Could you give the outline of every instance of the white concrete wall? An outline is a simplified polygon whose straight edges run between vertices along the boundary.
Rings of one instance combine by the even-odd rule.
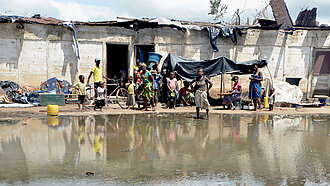
[[[284,80],[288,77],[293,78],[301,78],[300,87],[305,92],[316,87],[315,83],[321,84],[320,88],[327,88],[328,82],[324,82],[330,77],[315,78],[310,75],[312,65],[314,48],[330,48],[330,30],[299,30],[291,32],[282,30],[272,30],[248,29],[242,30],[242,36],[238,36],[238,44],[234,45],[229,38],[217,38],[217,45],[220,51],[213,54],[206,30],[198,31],[193,30],[182,31],[166,27],[155,29],[148,28],[135,31],[119,27],[101,26],[76,26],[77,36],[78,36],[81,59],[77,60],[74,54],[71,31],[63,26],[32,24],[24,24],[24,29],[17,29],[15,24],[0,23],[0,80],[12,80],[22,85],[38,87],[41,82],[53,77],[63,78],[74,84],[79,74],[88,75],[90,69],[94,64],[94,58],[98,57],[106,62],[106,43],[129,44],[129,61],[134,64],[134,45],[141,44],[155,44],[155,51],[165,56],[169,53],[177,54],[189,58],[198,59],[209,59],[213,57],[224,56],[237,61],[243,61],[255,59],[268,59],[270,72],[276,80]],[[248,90],[248,76],[239,76],[244,90]],[[219,91],[220,83],[220,77],[211,78],[215,83],[214,92]],[[225,75],[226,91],[231,88],[231,75]],[[262,69],[265,77],[270,77],[267,69]],[[105,71],[107,67],[105,63],[101,63]],[[131,68],[129,73],[133,72]]]

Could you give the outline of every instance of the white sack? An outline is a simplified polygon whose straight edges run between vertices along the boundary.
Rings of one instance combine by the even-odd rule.
[[[292,85],[286,82],[278,81],[274,81],[274,85],[273,86],[275,89],[275,101],[276,103],[280,102],[296,104],[300,103],[303,97],[303,93],[300,88],[294,85]]]

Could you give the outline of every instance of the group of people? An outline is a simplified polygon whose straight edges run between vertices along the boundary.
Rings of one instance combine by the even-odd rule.
[[[72,87],[72,88],[77,90],[78,92],[78,109],[84,110],[88,109],[85,104],[86,92],[86,85],[89,86],[89,82],[92,76],[94,77],[94,81],[95,99],[94,110],[99,109],[102,111],[102,107],[105,106],[106,92],[104,79],[110,79],[103,75],[103,71],[101,66],[100,65],[101,60],[99,58],[95,58],[95,66],[93,66],[88,77],[87,81],[85,85],[85,78],[83,75],[79,75],[79,82],[75,83]]]
[[[263,81],[263,75],[261,71],[259,71],[259,69],[257,65],[253,65],[253,73],[249,79],[250,80],[249,89],[249,98],[252,99],[254,106],[254,110],[256,111],[260,111],[261,109],[261,99],[262,95],[261,94],[262,86],[261,82]],[[235,76],[231,79],[234,83],[230,95],[224,97],[223,102],[224,105],[226,105],[232,109],[235,109],[234,102],[236,101],[240,101],[241,99],[242,85],[238,82],[239,80],[239,76]],[[269,111],[273,110],[275,99],[275,90],[274,88],[270,88],[269,95],[266,95],[270,98],[268,100],[269,106]]]
[[[135,96],[142,97],[144,105],[144,110],[148,111],[148,103],[150,103],[151,108],[154,112],[157,106],[158,100],[160,96],[160,87],[163,81],[165,83],[162,87],[166,89],[166,95],[167,103],[166,108],[170,109],[171,108],[175,109],[178,101],[183,105],[187,106],[196,105],[196,112],[197,118],[200,118],[200,110],[205,108],[207,117],[209,114],[209,109],[210,105],[208,101],[208,91],[212,88],[213,84],[208,77],[204,76],[204,71],[201,67],[198,71],[198,74],[196,78],[190,82],[183,82],[184,86],[178,91],[178,81],[175,77],[175,72],[170,72],[168,77],[164,80],[159,70],[158,63],[154,63],[155,67],[148,69],[146,63],[140,63],[138,67],[135,68],[134,74],[135,78],[133,76],[129,76],[126,84],[125,85],[128,91],[127,102],[128,108],[134,107],[135,101]],[[87,80],[87,84],[88,86],[92,75],[94,78],[95,102],[94,110],[98,109],[102,110],[102,107],[105,106],[106,93],[103,79],[111,80],[103,75],[102,67],[100,65],[101,60],[97,57],[95,60],[95,65],[91,70]],[[259,71],[257,65],[254,66],[254,71],[250,78],[250,86],[249,96],[253,101],[256,110],[261,110],[261,81],[263,81],[263,77],[262,72]],[[242,85],[239,82],[239,77],[235,75],[232,79],[234,82],[230,95],[224,97],[223,104],[226,105],[232,109],[235,109],[234,102],[241,100]],[[78,90],[78,105],[79,109],[87,109],[85,104],[86,92],[85,76],[81,75],[79,77],[79,81],[71,87]],[[270,106],[272,110],[273,96],[270,96]],[[274,94],[273,88],[270,93]]]

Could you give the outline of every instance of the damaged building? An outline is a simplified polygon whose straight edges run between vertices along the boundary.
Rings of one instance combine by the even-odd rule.
[[[292,21],[282,17],[274,21],[268,20],[259,20],[260,26],[234,26],[200,22],[177,21],[164,19],[131,19],[121,18],[122,21],[90,22],[74,22],[68,23],[58,19],[35,16],[31,18],[0,16],[0,80],[12,80],[23,86],[39,87],[41,82],[53,77],[62,78],[72,83],[77,82],[77,76],[81,74],[87,76],[94,63],[94,58],[101,58],[105,75],[111,78],[120,76],[121,71],[127,71],[131,76],[137,60],[147,59],[148,52],[156,52],[163,55],[163,59],[170,53],[197,60],[210,59],[220,56],[224,56],[238,62],[252,60],[267,60],[270,73],[266,68],[262,69],[265,78],[269,78],[271,74],[275,80],[285,81],[298,85],[308,98],[316,94],[329,95],[330,80],[330,27],[293,25]],[[208,28],[229,29],[228,35],[224,34],[215,38],[216,53],[210,42]],[[240,81],[243,86],[243,90],[248,91],[248,75],[241,75]],[[213,91],[219,93],[220,85],[220,77],[211,78],[215,84]],[[231,74],[224,77],[226,90],[231,89]],[[305,21],[297,21],[303,25]]]

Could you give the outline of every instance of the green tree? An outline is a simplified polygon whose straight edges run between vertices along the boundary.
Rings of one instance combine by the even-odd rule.
[[[227,11],[228,5],[224,4],[221,3],[221,0],[210,0],[210,12],[207,14],[215,16],[214,17],[214,21],[216,21],[222,18],[223,18],[224,14],[228,12]]]

